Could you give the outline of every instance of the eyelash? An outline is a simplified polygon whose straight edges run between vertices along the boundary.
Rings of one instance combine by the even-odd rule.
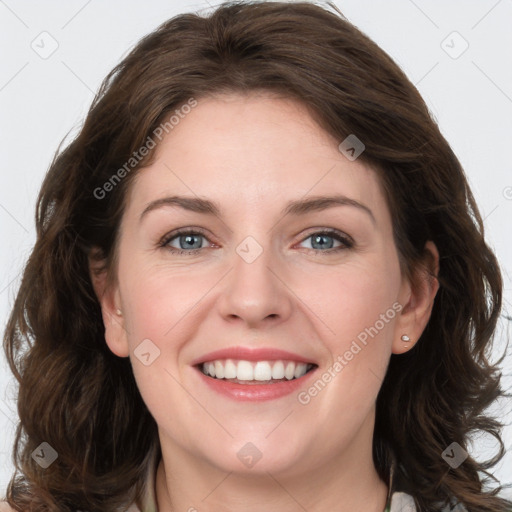
[[[318,231],[314,231],[301,240],[301,243],[315,235],[327,235],[342,243],[343,245],[325,250],[307,249],[316,253],[325,253],[329,254],[336,253],[342,250],[353,248],[355,244],[351,237],[337,230],[328,228]],[[168,246],[169,242],[181,236],[188,235],[199,235],[207,239],[206,235],[200,229],[183,229],[171,233],[163,237],[158,246],[167,250],[173,254],[185,255],[195,255],[207,247],[189,250],[178,249]]]

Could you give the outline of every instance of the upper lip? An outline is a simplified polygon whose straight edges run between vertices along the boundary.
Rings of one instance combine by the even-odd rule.
[[[235,346],[210,352],[195,359],[191,363],[191,365],[196,365],[211,361],[228,359],[254,361],[263,361],[286,360],[294,361],[298,362],[316,364],[310,359],[302,356],[295,353],[274,348],[252,348],[240,346]]]

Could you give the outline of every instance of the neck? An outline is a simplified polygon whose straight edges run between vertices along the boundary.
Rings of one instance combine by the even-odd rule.
[[[175,445],[167,451],[162,443],[162,459],[158,466],[156,477],[156,497],[159,512],[187,511],[192,512],[214,512],[221,510],[228,512],[258,512],[262,510],[278,510],[282,512],[296,512],[300,510],[311,512],[350,512],[357,510],[368,512],[383,512],[387,501],[388,487],[378,476],[372,460],[371,443],[355,440],[345,452],[334,456],[320,465],[308,464],[302,472],[295,467],[292,472],[280,473],[265,471],[255,472],[256,467],[249,473],[226,472],[181,450]]]

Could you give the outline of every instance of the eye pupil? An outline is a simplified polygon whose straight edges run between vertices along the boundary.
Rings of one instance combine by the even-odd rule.
[[[313,248],[317,248],[313,246],[318,243],[320,248],[332,248],[333,244],[333,238],[330,236],[322,234],[318,235],[313,236],[313,245],[312,243]],[[331,242],[329,242],[325,243],[321,241],[326,239],[331,239]]]
[[[182,241],[185,246],[181,248],[201,248],[201,241],[199,236],[198,235],[194,235],[188,234],[189,235],[184,235],[180,237],[180,246],[182,245]],[[193,247],[194,244],[193,239],[195,238],[199,240],[197,247]]]

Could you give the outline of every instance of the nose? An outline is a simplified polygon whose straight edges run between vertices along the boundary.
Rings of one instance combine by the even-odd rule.
[[[288,319],[292,311],[293,295],[277,265],[277,259],[272,257],[270,250],[265,249],[255,260],[245,259],[236,252],[234,256],[232,269],[223,280],[223,288],[217,303],[218,311],[226,321],[242,323],[249,327],[255,328],[270,325],[276,325]]]

